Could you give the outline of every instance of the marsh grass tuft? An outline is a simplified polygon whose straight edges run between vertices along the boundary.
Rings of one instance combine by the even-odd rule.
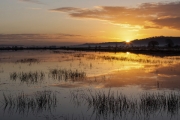
[[[16,81],[18,79],[23,83],[30,84],[34,84],[40,82],[42,82],[45,77],[45,76],[44,72],[40,71],[41,72],[37,71],[34,71],[36,72],[21,72],[17,73],[17,72],[10,73],[10,79]]]
[[[16,61],[16,63],[29,63],[31,65],[33,63],[39,63],[41,61],[35,58],[24,58],[26,59],[21,59]]]
[[[154,93],[150,94],[148,93],[141,95],[139,107],[141,111],[147,113],[145,114],[150,113],[152,113],[156,111],[166,111],[172,115],[179,111],[180,109],[180,94],[178,93],[172,92],[168,94],[163,93],[159,94],[161,93]]]
[[[52,77],[54,79],[63,80],[67,81],[68,80],[75,82],[75,81],[82,80],[86,78],[86,73],[85,72],[81,72],[77,70],[72,71],[74,70],[59,69],[52,69],[51,71],[50,69],[49,76]]]
[[[89,90],[89,93],[87,94],[79,92],[72,91],[70,92],[73,102],[79,105],[82,104],[88,104],[88,108],[93,110],[93,115],[94,113],[98,116],[102,116],[104,120],[105,119],[109,116],[109,117],[120,118],[118,117],[123,118],[131,115],[132,117],[136,116],[141,117],[145,116],[146,117],[152,116],[156,114],[157,113],[162,113],[166,112],[169,116],[177,115],[180,109],[180,93],[176,92],[164,93],[144,93],[142,94],[138,97],[127,96],[121,93],[117,93],[109,91],[108,93],[103,91],[97,91],[93,92]]]
[[[169,59],[167,60],[163,60],[159,58],[154,59],[146,58],[135,58],[120,56],[122,57],[110,56],[98,56],[97,59],[110,60],[108,61],[116,60],[123,61],[138,62],[143,63],[158,64],[170,64],[174,63],[174,60]]]
[[[36,112],[50,111],[56,107],[57,101],[56,94],[51,92],[52,91],[39,91],[30,96],[26,95],[24,92],[20,93],[17,95],[13,95],[11,94],[7,95],[3,94],[4,111],[9,110],[15,110],[17,112],[24,114],[24,113],[33,112],[33,113]]]

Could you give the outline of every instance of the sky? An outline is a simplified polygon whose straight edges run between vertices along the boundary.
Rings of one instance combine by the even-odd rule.
[[[86,43],[114,42],[118,42],[131,40],[144,38],[156,36],[180,36],[180,1],[174,0],[167,1],[161,0],[0,0],[0,45],[66,45]]]

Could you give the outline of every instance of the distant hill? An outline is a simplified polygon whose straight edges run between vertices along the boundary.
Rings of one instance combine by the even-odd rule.
[[[143,39],[139,39],[133,40],[131,41],[131,45],[136,46],[147,46],[150,41],[157,41],[159,44],[159,46],[165,46],[167,44],[166,41],[167,39],[171,39],[173,41],[174,45],[180,45],[180,37],[168,37],[160,36],[158,37],[152,37]],[[97,47],[95,46],[99,47],[98,46],[104,47],[113,46],[111,47],[120,46],[125,46],[127,45],[126,42],[106,42],[102,43],[87,43],[79,45],[73,46],[74,47]]]
[[[180,45],[180,37],[167,37],[162,36],[158,37],[154,37],[142,39],[132,41],[132,44],[136,46],[137,45],[147,46],[150,41],[157,41],[159,44],[159,46],[165,46],[167,44],[166,41],[167,39],[171,39],[173,41],[174,45]]]

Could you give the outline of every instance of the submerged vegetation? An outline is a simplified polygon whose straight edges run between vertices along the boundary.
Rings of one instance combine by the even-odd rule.
[[[72,71],[74,70],[59,69],[52,69],[51,71],[50,69],[49,76],[53,78],[53,79],[62,80],[66,80],[64,81],[70,80],[74,82],[80,80],[84,80],[86,77],[86,73],[85,72],[81,72],[77,70]]]
[[[10,79],[14,81],[16,81],[18,79],[21,81],[19,82],[30,84],[39,83],[37,82],[42,82],[45,77],[45,76],[44,72],[40,71],[41,72],[37,71],[35,72],[18,72],[20,73],[16,72],[10,73]]]
[[[14,110],[19,113],[22,114],[28,113],[29,112],[33,112],[33,113],[37,112],[41,112],[45,110],[46,111],[52,111],[50,110],[55,109],[57,103],[57,99],[56,94],[51,92],[52,91],[39,91],[31,95],[27,95],[23,92],[18,94],[19,95],[15,95],[9,94],[10,95],[3,94],[3,98],[4,98],[2,103],[4,104],[4,111],[7,110]]]

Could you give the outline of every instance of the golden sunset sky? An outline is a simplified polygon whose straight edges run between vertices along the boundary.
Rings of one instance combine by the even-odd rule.
[[[180,36],[180,1],[174,0],[167,1],[159,0],[1,0],[0,5],[0,45],[66,45],[84,43],[114,42],[124,41],[138,39],[155,36]]]

